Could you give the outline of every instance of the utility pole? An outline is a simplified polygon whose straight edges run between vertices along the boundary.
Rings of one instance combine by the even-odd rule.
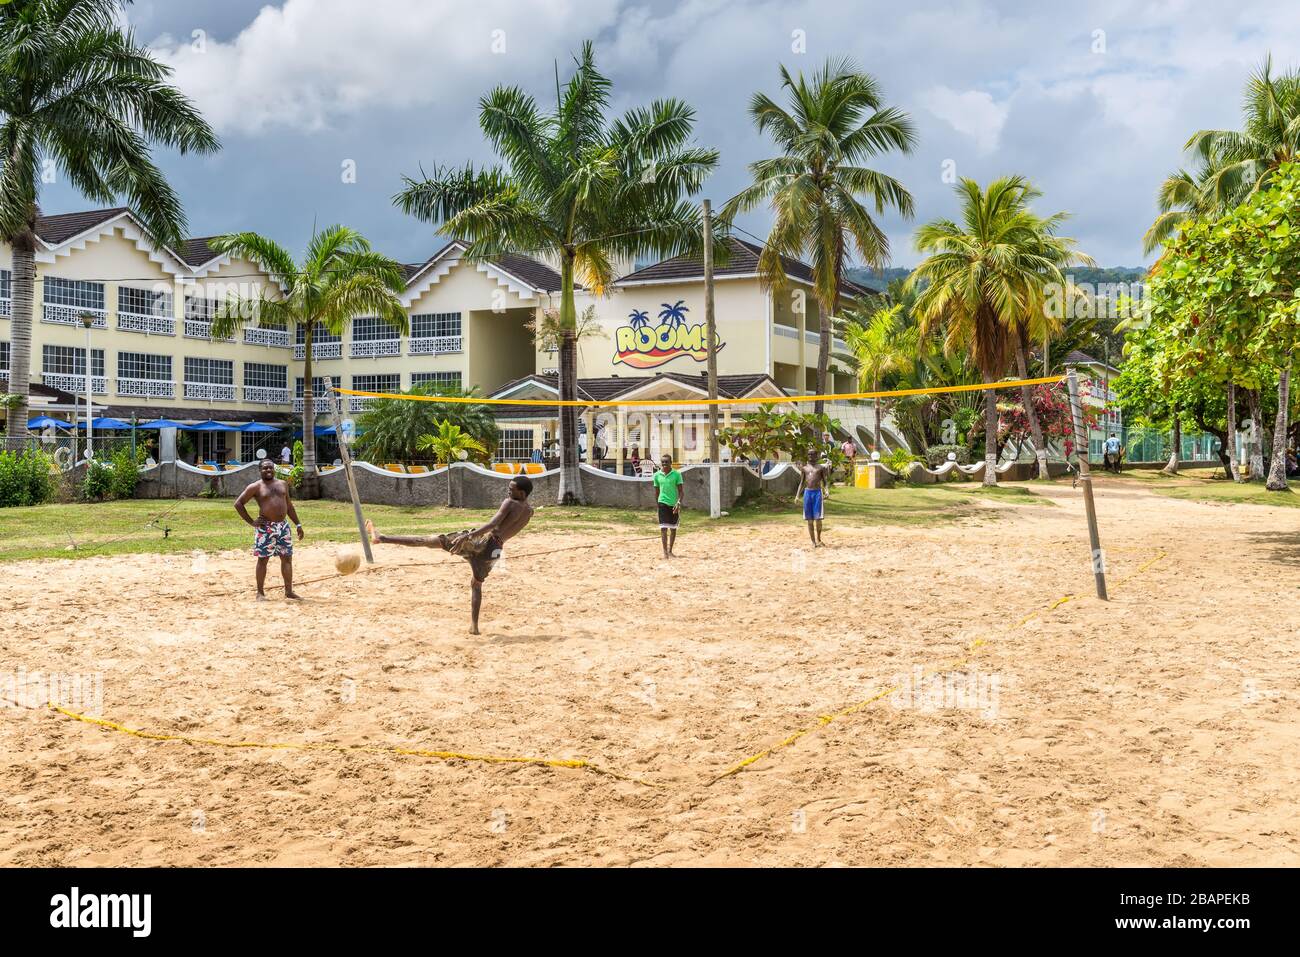
[[[710,468],[710,518],[719,518],[721,514],[720,471],[718,432],[718,392],[716,350],[713,237],[711,202],[704,198],[702,205],[703,222],[706,334],[708,338],[707,362],[709,442]]]

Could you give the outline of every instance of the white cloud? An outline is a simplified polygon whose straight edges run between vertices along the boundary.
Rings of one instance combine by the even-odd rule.
[[[950,124],[955,130],[973,138],[980,153],[989,153],[997,148],[1000,136],[1009,114],[1008,105],[997,103],[988,92],[973,90],[959,92],[944,86],[938,86],[920,94],[920,103],[936,116]]]
[[[330,127],[337,118],[372,110],[409,110],[445,102],[461,112],[492,84],[549,74],[556,40],[566,51],[577,44],[564,35],[578,25],[586,36],[607,27],[614,19],[618,0],[531,0],[526,4],[487,0],[469,3],[435,0],[286,0],[281,7],[267,6],[230,42],[163,36],[153,43],[156,52],[176,70],[176,84],[194,99],[218,131],[253,133],[275,129],[318,130]]]

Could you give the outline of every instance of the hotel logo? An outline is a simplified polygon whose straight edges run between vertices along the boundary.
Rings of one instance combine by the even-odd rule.
[[[686,315],[689,311],[682,300],[673,304],[663,303],[658,316],[659,324],[652,326],[648,313],[643,310],[634,310],[629,316],[628,324],[617,328],[615,332],[616,349],[613,359],[614,364],[622,363],[638,369],[654,368],[686,355],[698,362],[708,361],[707,327],[703,324],[690,325]],[[725,345],[719,337],[714,343],[718,351]]]

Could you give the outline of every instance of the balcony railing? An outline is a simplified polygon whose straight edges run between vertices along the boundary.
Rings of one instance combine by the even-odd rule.
[[[43,305],[43,322],[73,326],[78,326],[82,324],[81,315],[88,313],[95,316],[92,328],[107,328],[106,310],[99,309],[61,305],[47,303]]]
[[[224,384],[184,382],[184,398],[198,400],[223,401],[235,401],[237,388],[232,384]]]
[[[49,387],[73,394],[84,394],[86,376],[82,374],[51,374],[47,373],[42,375],[42,383]],[[92,376],[92,387],[94,394],[107,395],[107,378],[102,376]]]
[[[338,359],[342,357],[342,341],[329,341],[327,342],[313,342],[313,360],[332,359]],[[294,347],[294,357],[298,360],[305,360],[305,343],[297,343]]]
[[[170,317],[124,312],[118,312],[117,317],[117,326],[118,330],[149,334],[154,334],[171,336],[175,335],[175,320]]]
[[[117,395],[122,396],[162,398],[173,398],[175,393],[175,383],[169,380],[130,378],[118,377],[117,382]]]
[[[433,355],[459,353],[463,351],[463,336],[442,336],[440,337],[412,338],[408,340],[408,355]]]
[[[234,337],[215,337],[211,334],[212,322],[190,319],[185,319],[184,324],[184,338],[206,339],[213,341],[234,342]]]
[[[401,354],[401,339],[385,339],[354,341],[350,344],[350,357],[355,358],[373,358],[387,356],[397,356]]]
[[[331,393],[322,394],[318,392],[314,394],[313,403],[315,411],[319,414],[329,413],[334,408],[335,396]],[[296,397],[292,404],[294,413],[302,413],[304,410],[304,399],[301,397]]]
[[[375,400],[369,397],[355,396],[348,397],[348,410],[351,412],[363,412],[370,408]]]
[[[252,327],[248,327],[243,330],[243,340],[246,344],[261,345],[283,348],[289,348],[291,344],[290,332],[286,329]]]
[[[12,299],[9,297],[0,298],[0,318],[10,318],[12,314]]]
[[[243,389],[245,402],[259,404],[271,404],[276,405],[289,403],[289,392],[288,388],[258,387],[245,386]]]

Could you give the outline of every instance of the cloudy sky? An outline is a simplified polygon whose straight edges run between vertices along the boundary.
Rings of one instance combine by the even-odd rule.
[[[855,0],[512,0],[136,0],[128,15],[135,31],[174,67],[176,83],[207,113],[225,146],[214,158],[161,157],[184,199],[195,236],[252,227],[299,249],[314,225],[341,221],[360,228],[376,246],[405,261],[424,260],[437,243],[431,227],[402,216],[390,203],[404,176],[439,163],[491,160],[477,125],[477,98],[497,83],[516,84],[553,100],[555,60],[563,71],[583,39],[595,40],[599,65],[613,80],[619,110],[667,95],[685,98],[698,112],[697,140],[721,150],[721,164],[704,191],[719,205],[746,183],[746,164],[772,153],[746,114],[754,90],[778,94],[778,64],[812,71],[827,57],[849,56],[881,81],[889,101],[912,114],[920,140],[913,155],[883,157],[877,165],[900,178],[916,197],[917,221],[953,213],[954,201],[944,168],[981,180],[1018,171],[1044,190],[1040,211],[1070,210],[1072,233],[1101,265],[1140,265],[1140,235],[1152,218],[1159,179],[1182,162],[1181,145],[1198,128],[1236,126],[1242,82],[1270,51],[1278,68],[1300,63],[1300,21],[1273,0],[1033,3],[986,0],[918,0],[909,4]],[[894,265],[914,265],[910,223],[886,216]],[[44,196],[48,212],[85,207],[84,202],[57,186]],[[741,225],[765,235],[767,218],[757,214]],[[355,162],[356,182],[344,182],[344,162]]]

